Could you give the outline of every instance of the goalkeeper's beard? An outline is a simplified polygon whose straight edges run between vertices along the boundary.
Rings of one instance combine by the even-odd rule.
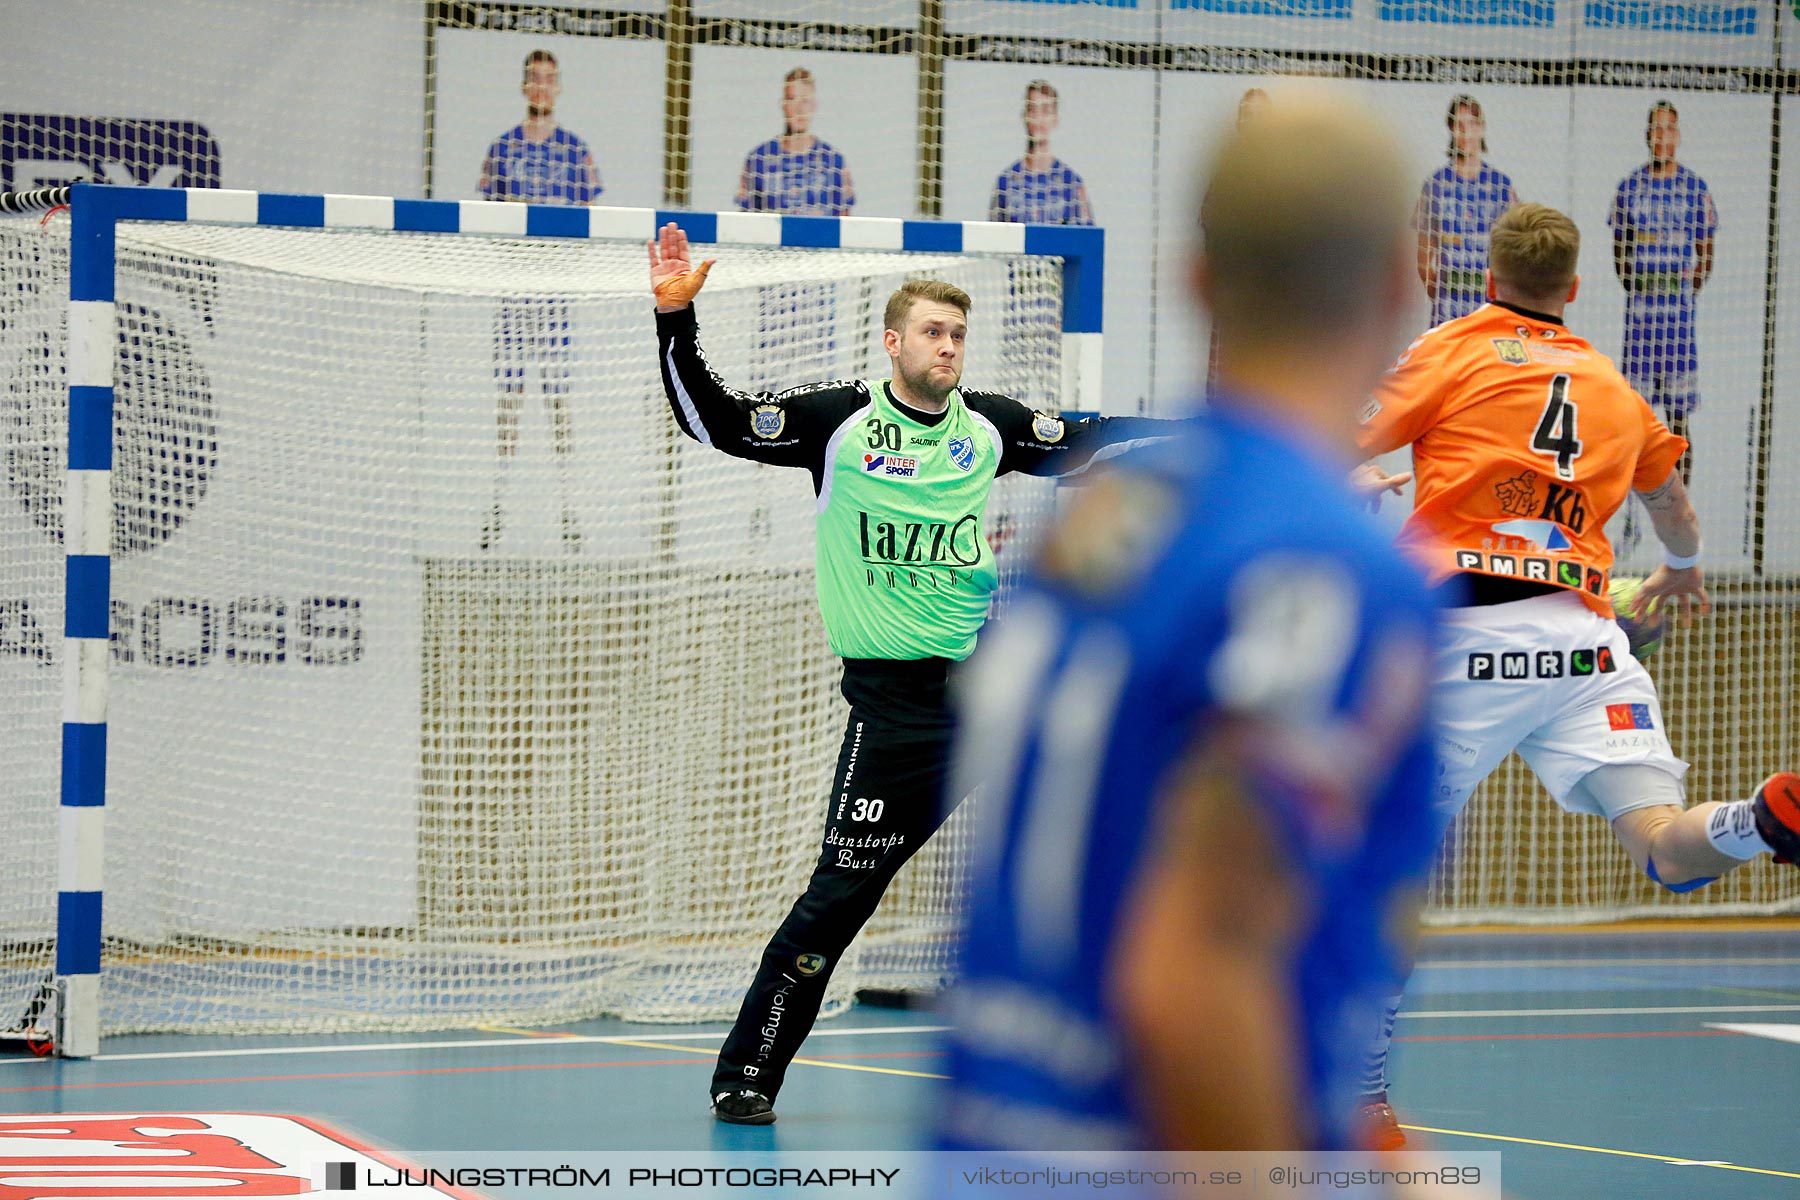
[[[960,381],[960,368],[950,368],[953,373],[948,384],[941,384],[934,379],[932,371],[935,367],[946,364],[931,363],[919,371],[900,370],[900,377],[910,395],[916,399],[936,407],[946,404],[948,395]]]

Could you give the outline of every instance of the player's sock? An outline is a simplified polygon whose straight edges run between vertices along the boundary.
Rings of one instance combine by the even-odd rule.
[[[1386,1075],[1386,1066],[1393,1033],[1403,996],[1397,993],[1388,1000],[1376,1036],[1366,1050],[1359,1093],[1365,1098],[1360,1103],[1366,1104],[1370,1101],[1386,1104],[1388,1081]]]
[[[1754,799],[1720,803],[1708,816],[1706,824],[1707,841],[1722,854],[1741,861],[1752,859],[1771,850],[1772,846],[1758,830]]]

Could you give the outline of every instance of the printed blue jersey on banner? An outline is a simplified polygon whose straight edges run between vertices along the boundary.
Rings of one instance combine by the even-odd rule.
[[[746,157],[738,206],[747,211],[815,215],[846,215],[856,201],[844,156],[828,143],[816,137],[810,149],[795,153],[782,152],[779,138],[773,138],[755,147]]]
[[[1518,27],[1549,27],[1555,25],[1555,0],[1381,0],[1379,15],[1383,21]]]
[[[539,203],[584,205],[592,203],[603,191],[591,151],[586,142],[559,125],[545,142],[529,139],[522,124],[497,137],[488,148],[481,189],[484,198]]]
[[[1672,413],[1692,413],[1699,405],[1695,291],[1693,281],[1700,243],[1715,236],[1720,221],[1709,189],[1698,175],[1679,164],[1669,178],[1655,178],[1646,164],[1620,181],[1608,220],[1626,253],[1624,338],[1618,365],[1629,380],[1652,404]]]
[[[1266,830],[1300,898],[1293,953],[1275,966],[1285,987],[1310,1145],[1347,1149],[1363,1052],[1387,996],[1398,990],[1405,953],[1395,912],[1404,893],[1422,887],[1444,827],[1433,806],[1434,736],[1425,715],[1436,610],[1422,579],[1349,495],[1340,465],[1295,433],[1218,401],[1179,438],[1122,458],[1110,499],[1117,523],[1071,524],[1050,537],[1069,540],[1021,590],[971,662],[955,778],[983,786],[987,817],[970,882],[961,978],[949,1001],[948,1088],[940,1106],[939,1145],[949,1149],[1142,1149],[1149,1139],[1111,986],[1119,950],[1118,931],[1172,822],[1164,810],[1171,778],[1200,745],[1235,761],[1249,816]]]
[[[1488,264],[1488,238],[1494,222],[1517,197],[1510,177],[1483,161],[1475,179],[1465,179],[1448,162],[1425,181],[1415,213],[1415,226],[1432,241],[1434,283],[1431,322],[1432,326],[1466,315],[1485,302],[1485,274]]]
[[[1668,178],[1655,177],[1646,163],[1620,181],[1607,222],[1623,238],[1628,256],[1630,308],[1690,305],[1694,295],[1692,272],[1699,242],[1715,235],[1720,221],[1709,188],[1702,178],[1679,163]]]
[[[1731,35],[1756,35],[1758,8],[1753,4],[1683,0],[1590,0],[1584,7],[1584,24],[1590,27]]]
[[[1028,171],[1022,159],[1016,161],[998,176],[990,201],[988,220],[992,221],[1068,225],[1091,225],[1095,222],[1082,177],[1060,159],[1054,159],[1047,171]]]

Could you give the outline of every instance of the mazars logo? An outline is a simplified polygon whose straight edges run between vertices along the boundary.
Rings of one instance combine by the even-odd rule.
[[[86,181],[128,186],[181,187],[221,187],[221,162],[218,144],[206,127],[196,122],[64,115],[0,113],[0,188],[19,191]]]

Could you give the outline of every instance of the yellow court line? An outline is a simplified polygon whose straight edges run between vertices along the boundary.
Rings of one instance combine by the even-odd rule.
[[[855,1064],[832,1062],[799,1057],[792,1060],[794,1064],[808,1065],[842,1070],[939,1080],[948,1079],[945,1075]],[[716,1056],[716,1050],[669,1044],[620,1039],[610,1039],[608,1044],[623,1045],[642,1048]]]
[[[549,1032],[516,1028],[497,1025],[480,1025],[475,1028],[480,1032],[498,1033],[538,1039],[568,1039],[578,1035],[560,1032]]]
[[[1719,1169],[1799,1179],[1800,1173],[1698,1160],[1677,1156],[1637,1152],[1519,1137],[1403,1124],[1402,1128],[1410,1131],[1532,1145],[1651,1160],[1676,1165],[1704,1166]]]

